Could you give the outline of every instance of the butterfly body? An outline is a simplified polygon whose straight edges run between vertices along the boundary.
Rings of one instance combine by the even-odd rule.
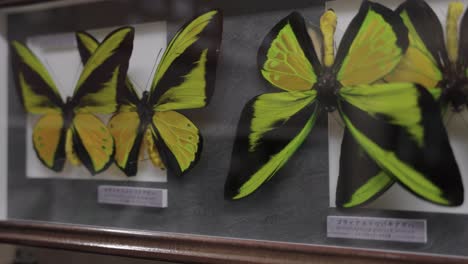
[[[447,104],[451,105],[453,111],[458,112],[462,111],[467,104],[468,94],[468,78],[462,74],[458,71],[451,70],[446,74],[443,75],[448,77],[446,77],[437,85],[442,89],[441,100],[442,104]]]
[[[139,100],[136,104],[136,110],[140,119],[142,123],[143,131],[146,131],[147,126],[152,123],[151,122],[152,118],[155,112],[152,106],[148,101],[149,99],[149,95],[150,95],[148,91],[144,91],[141,100]]]
[[[333,73],[331,68],[326,67],[323,71],[318,77],[317,83],[314,85],[313,89],[317,91],[317,102],[328,112],[333,112],[337,109],[338,105],[338,96],[341,85]]]

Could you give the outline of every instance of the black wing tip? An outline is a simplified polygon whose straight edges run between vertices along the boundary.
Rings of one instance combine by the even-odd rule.
[[[118,168],[128,177],[135,177],[138,171],[137,165],[133,166],[127,165],[126,167],[122,167],[115,163]]]
[[[230,187],[232,186],[225,185],[224,195],[224,199],[226,200],[233,201],[241,200],[239,199],[235,199],[233,198],[239,194],[237,193],[239,193],[237,189]]]

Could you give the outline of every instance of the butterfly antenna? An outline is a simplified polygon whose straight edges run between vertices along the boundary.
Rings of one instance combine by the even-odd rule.
[[[146,90],[149,90],[149,86],[148,88],[149,83],[152,78],[152,75],[153,77],[156,70],[156,67],[158,64],[161,52],[162,52],[163,48],[160,48],[160,49],[157,56],[152,68],[152,70],[145,86]]]
[[[132,85],[138,89],[142,94],[144,91],[138,83],[129,75],[127,75],[127,77],[130,81]]]

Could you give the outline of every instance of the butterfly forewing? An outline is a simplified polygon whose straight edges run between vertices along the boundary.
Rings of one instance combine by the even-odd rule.
[[[216,72],[217,59],[221,42],[222,32],[222,13],[218,10],[212,10],[197,17],[182,27],[170,42],[158,66],[151,85],[149,103],[160,109],[160,111],[197,108],[204,107],[209,101],[213,92]]]
[[[321,70],[321,66],[318,58],[313,48],[312,40],[309,36],[304,19],[299,13],[293,12],[277,24],[264,39],[258,53],[258,67],[263,76],[271,85],[287,91],[303,91],[311,89],[317,80],[317,76]]]
[[[63,104],[62,99],[50,75],[44,66],[28,47],[14,40],[11,45],[12,50],[11,54],[14,79],[15,80],[17,92],[26,111],[33,114],[41,114],[53,112],[61,112],[61,108]]]
[[[92,54],[95,52],[99,45],[99,41],[89,33],[81,31],[76,33],[76,37],[77,45],[83,65],[87,63]],[[125,80],[125,86],[118,86],[118,91],[117,101],[119,105],[136,105],[139,101],[139,97],[134,88],[133,84],[130,80],[128,75]]]
[[[117,91],[122,89],[124,85],[130,57],[133,47],[134,28],[129,27],[125,27],[116,30],[108,35],[89,58],[84,65],[83,70],[77,83],[72,100],[76,103],[75,112],[100,113],[113,113],[117,107]]]

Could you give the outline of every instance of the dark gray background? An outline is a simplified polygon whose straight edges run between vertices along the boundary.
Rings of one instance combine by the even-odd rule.
[[[259,76],[256,64],[256,55],[260,42],[274,24],[293,10],[298,10],[312,23],[317,23],[324,6],[324,1],[297,0],[281,1],[257,1],[253,0],[229,1],[115,1],[68,7],[22,14],[9,15],[9,39],[23,40],[33,35],[121,25],[169,19],[169,38],[188,19],[207,8],[206,3],[223,9],[225,14],[223,40],[218,70],[216,89],[210,105],[204,109],[185,112],[200,129],[204,137],[204,146],[201,158],[197,166],[182,178],[168,176],[168,183],[115,182],[50,179],[26,179],[25,174],[25,116],[17,98],[11,76],[9,84],[9,139],[8,212],[10,218],[26,219],[149,230],[305,243],[351,246],[457,255],[468,255],[468,217],[461,215],[414,213],[356,209],[341,212],[328,206],[328,150],[326,116],[322,116],[305,143],[281,171],[269,182],[248,198],[235,202],[223,200],[223,187],[229,165],[234,134],[241,109],[246,102],[255,95],[273,90],[267,88]],[[428,220],[428,244],[421,244],[333,239],[326,239],[326,215],[343,215],[352,215],[423,218]],[[154,209],[97,204],[97,187],[101,184],[168,188],[169,207],[165,209]]]

